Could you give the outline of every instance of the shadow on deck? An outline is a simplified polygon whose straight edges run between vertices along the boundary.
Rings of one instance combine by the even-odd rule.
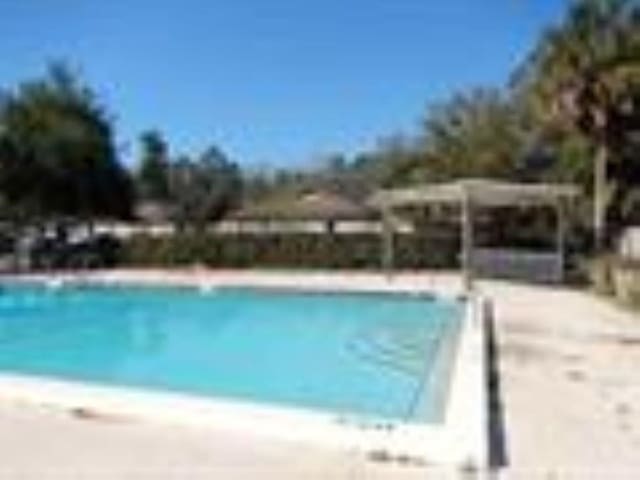
[[[489,451],[489,465],[490,471],[495,472],[499,469],[508,465],[509,460],[508,455],[503,400],[499,369],[499,353],[497,345],[495,322],[495,308],[491,302],[487,302],[485,319],[486,323],[487,358],[488,408],[489,413],[487,430]]]

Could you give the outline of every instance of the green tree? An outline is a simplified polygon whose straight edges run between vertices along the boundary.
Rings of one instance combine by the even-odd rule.
[[[226,212],[241,200],[242,192],[242,183],[240,171],[237,165],[229,160],[223,152],[215,145],[206,150],[194,161],[185,156],[181,157],[171,166],[169,187],[175,222],[181,230],[188,226],[201,231],[209,221],[216,221],[222,218]]]
[[[169,155],[167,143],[160,132],[155,130],[150,130],[143,133],[140,138],[141,150],[141,156],[136,177],[140,198],[147,200],[151,200],[165,202],[169,199]]]
[[[422,176],[434,180],[447,180],[452,178],[473,176],[482,177],[512,178],[517,175],[519,160],[528,139],[528,132],[523,114],[517,106],[498,91],[489,89],[477,89],[468,93],[458,94],[448,101],[432,109],[424,123],[423,161],[416,163],[416,167],[428,171]]]
[[[88,219],[112,216],[122,217],[131,214],[132,188],[128,173],[117,160],[110,119],[93,92],[63,65],[54,63],[43,78],[22,83],[13,91],[4,92],[0,105],[0,191],[14,214],[19,211],[22,216],[44,220],[62,216]]]
[[[361,182],[371,190],[379,188],[387,188],[409,184],[422,183],[433,180],[427,155],[418,143],[399,135],[391,135],[380,140],[375,150],[357,155],[353,162],[353,168],[361,178]]]
[[[268,173],[262,170],[252,170],[254,171],[244,172],[242,181],[243,185],[243,201],[250,203],[254,203],[269,194],[273,188],[273,179]]]
[[[611,160],[621,160],[620,150],[627,140],[625,126],[629,116],[637,116],[637,101],[640,78],[640,7],[636,2],[621,0],[581,0],[572,5],[562,23],[546,33],[516,75],[516,85],[518,93],[538,120],[548,129],[570,130],[587,138],[593,147],[593,210],[594,242],[597,249],[602,248],[606,233],[607,204],[612,199],[615,185],[611,184],[607,165]]]

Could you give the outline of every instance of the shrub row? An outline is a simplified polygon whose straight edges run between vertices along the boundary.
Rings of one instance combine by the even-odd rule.
[[[120,254],[120,264],[128,266],[169,267],[203,264],[213,268],[300,268],[323,269],[341,268],[356,269],[380,269],[383,249],[381,237],[375,234],[339,235],[293,234],[267,234],[257,235],[249,234],[217,235],[177,234],[172,236],[156,237],[145,235],[136,235],[123,242]],[[456,266],[458,254],[458,243],[456,238],[419,235],[398,235],[394,240],[394,267],[404,269],[451,268]]]

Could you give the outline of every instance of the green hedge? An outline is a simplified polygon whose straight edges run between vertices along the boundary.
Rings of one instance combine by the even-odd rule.
[[[380,236],[372,234],[327,235],[307,234],[248,234],[210,235],[181,234],[163,237],[153,237],[146,235],[137,235],[123,242],[119,264],[129,266],[156,267],[170,267],[203,264],[215,268],[257,268],[366,269],[377,269],[381,267],[382,245]],[[456,266],[458,254],[458,242],[456,238],[418,235],[400,235],[395,237],[395,267],[403,269],[451,268]]]

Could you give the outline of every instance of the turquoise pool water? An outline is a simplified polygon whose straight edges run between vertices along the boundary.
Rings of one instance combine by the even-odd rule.
[[[441,420],[451,364],[463,308],[460,303],[399,294],[308,293],[251,289],[221,289],[208,292],[184,288],[78,286],[53,289],[32,285],[4,285],[0,290],[0,371],[123,386],[132,386],[320,410],[361,417],[427,422]]]

